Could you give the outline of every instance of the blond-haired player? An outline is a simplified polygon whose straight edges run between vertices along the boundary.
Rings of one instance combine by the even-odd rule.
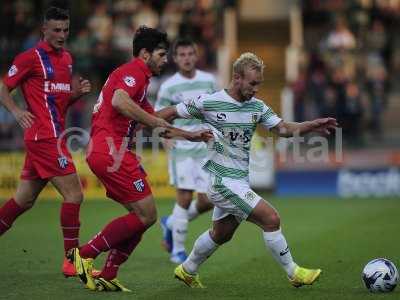
[[[283,121],[262,101],[254,97],[263,81],[263,62],[255,55],[251,53],[244,53],[236,61],[233,66],[233,77],[228,88],[210,95],[206,95],[166,109],[160,113],[167,117],[192,118],[199,119],[206,123],[213,132],[215,142],[209,145],[207,161],[204,167],[211,178],[207,193],[208,197],[215,206],[212,217],[213,223],[212,228],[206,231],[198,237],[190,254],[186,260],[175,269],[175,277],[191,287],[203,287],[199,279],[198,269],[221,245],[229,241],[242,221],[245,220],[255,224],[261,229],[265,244],[270,250],[275,260],[279,263],[286,273],[291,284],[296,287],[312,284],[320,275],[321,269],[308,269],[298,266],[293,259],[292,255],[281,229],[279,214],[269,202],[263,199],[249,187],[249,160],[250,142],[257,125],[259,124],[283,137],[290,137],[296,132],[303,134],[313,132],[328,134],[330,129],[334,129],[337,124],[336,120],[332,118],[317,119],[300,123]]]

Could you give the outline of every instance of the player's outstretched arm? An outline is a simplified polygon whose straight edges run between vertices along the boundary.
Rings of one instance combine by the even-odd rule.
[[[310,121],[300,122],[288,122],[282,121],[271,130],[281,137],[291,137],[296,134],[301,135],[308,134],[306,133],[314,132],[325,135],[329,135],[331,131],[335,129],[338,125],[336,119],[332,118],[321,118]]]
[[[35,116],[33,114],[26,110],[24,110],[18,107],[13,100],[10,94],[10,91],[8,87],[4,84],[2,84],[0,90],[0,103],[5,106],[8,111],[13,114],[20,126],[25,129],[29,128],[33,125]]]
[[[213,139],[213,134],[211,130],[200,130],[192,132],[191,132],[173,127],[165,130],[164,132],[160,133],[160,136],[167,139],[185,139],[194,142],[198,142],[202,141],[207,142],[212,139]]]
[[[165,108],[164,108],[156,112],[156,116],[165,120],[169,122],[173,121],[174,119],[179,118],[176,108],[176,106],[170,106]]]
[[[136,121],[152,128],[161,127],[166,128],[170,128],[172,127],[168,122],[145,111],[130,98],[127,92],[121,89],[117,89],[114,93],[112,100],[112,105],[117,111],[123,115],[128,118]]]

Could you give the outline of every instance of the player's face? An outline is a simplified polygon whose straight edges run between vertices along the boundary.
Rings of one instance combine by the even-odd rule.
[[[159,75],[166,64],[168,60],[167,59],[167,50],[165,49],[155,49],[152,54],[150,58],[147,63],[153,75]]]
[[[43,27],[44,40],[50,44],[51,46],[57,50],[62,48],[63,47],[64,47],[66,41],[69,34],[69,20],[50,20],[46,22],[45,23]]]
[[[176,53],[174,56],[174,62],[176,63],[179,70],[185,72],[185,73],[189,73],[193,71],[196,65],[197,61],[197,56],[195,48],[192,46],[180,46],[176,49]]]
[[[243,75],[236,75],[237,77],[237,84],[241,98],[245,100],[249,100],[256,95],[262,82],[263,82],[263,72],[260,71],[255,69],[245,69]]]

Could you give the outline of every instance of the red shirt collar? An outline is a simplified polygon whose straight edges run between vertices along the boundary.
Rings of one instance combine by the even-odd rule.
[[[147,65],[142,59],[138,58],[133,58],[131,62],[133,64],[134,64],[140,68],[148,79],[149,78],[152,76],[152,73],[150,69]]]
[[[57,54],[57,53],[61,53],[65,50],[62,48],[61,47],[60,51],[56,51],[49,43],[43,40],[41,40],[37,45],[38,48],[42,48],[43,49],[47,52],[53,52]]]

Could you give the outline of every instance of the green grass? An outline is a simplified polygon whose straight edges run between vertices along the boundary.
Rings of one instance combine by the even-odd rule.
[[[203,283],[208,287],[204,290],[192,290],[172,278],[174,265],[169,262],[167,254],[160,248],[161,230],[157,224],[146,233],[142,242],[129,260],[121,269],[119,279],[133,290],[134,294],[88,292],[75,278],[64,279],[60,272],[62,244],[59,223],[59,203],[50,201],[39,201],[34,209],[22,216],[8,233],[0,238],[0,299],[58,299],[160,299],[348,299],[400,299],[400,287],[390,294],[378,295],[369,293],[362,284],[360,274],[365,263],[376,257],[388,257],[400,268],[400,199],[355,199],[339,200],[317,199],[281,199],[273,198],[271,202],[279,210],[282,220],[282,226],[296,261],[301,265],[323,268],[322,278],[314,286],[297,289],[290,286],[283,272],[266,249],[259,229],[251,224],[243,224],[230,243],[220,248],[202,267],[200,272]],[[106,222],[125,211],[110,200],[98,201],[88,201],[82,206],[81,219],[81,242],[86,241],[101,229]],[[190,250],[196,237],[211,225],[209,213],[190,223],[187,249]],[[159,216],[169,212],[174,202],[165,200],[158,202]]]

